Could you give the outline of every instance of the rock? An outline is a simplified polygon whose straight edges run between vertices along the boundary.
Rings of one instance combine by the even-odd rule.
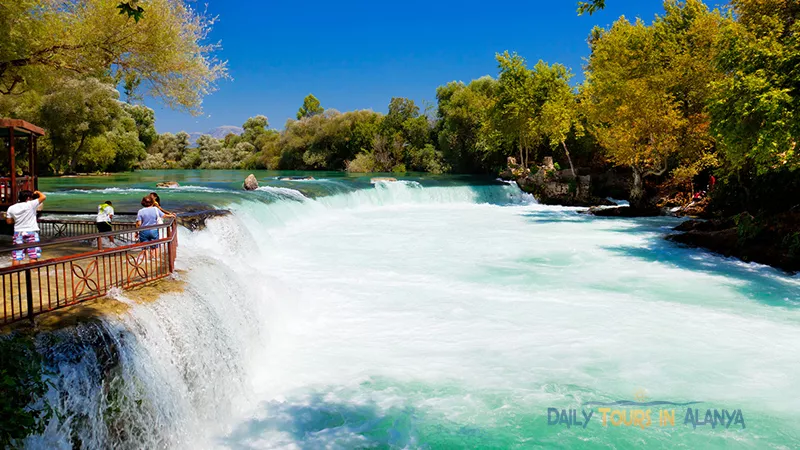
[[[374,184],[380,182],[395,182],[399,181],[395,178],[389,177],[375,177],[371,179],[370,183]]]
[[[315,178],[311,176],[293,176],[289,177],[280,177],[279,180],[284,181],[310,181],[315,180]]]
[[[542,165],[534,169],[533,173],[529,173],[515,178],[518,185],[523,191],[532,194],[541,204],[571,206],[585,206],[608,205],[609,201],[591,195],[591,177],[587,175],[574,177],[571,170],[556,170],[551,157],[545,157]]]
[[[751,236],[740,236],[739,230],[733,218],[703,221],[697,220],[689,220],[677,226],[675,230],[684,232],[666,236],[667,240],[689,246],[703,248],[722,255],[739,258],[744,261],[765,264],[793,273],[800,270],[800,219],[800,212],[789,211],[775,215],[757,219],[757,227]]]
[[[703,220],[698,220],[694,219],[685,221],[672,229],[678,231],[719,231],[734,227],[735,227],[735,222],[729,218],[727,219]]]
[[[605,217],[653,217],[662,215],[662,211],[657,208],[634,208],[627,206],[618,206],[620,207],[606,208],[591,207],[588,212],[589,213],[596,216]]]
[[[232,213],[228,210],[218,210],[214,209],[210,210],[188,211],[177,214],[177,222],[181,225],[192,231],[201,230],[205,228],[207,220],[215,217],[226,216]]]
[[[692,202],[676,211],[675,215],[682,216],[701,217],[705,217],[708,215],[708,211],[710,204],[710,197],[706,197],[699,200]]]
[[[167,181],[165,182],[161,182],[157,183],[156,187],[159,188],[175,188],[179,187],[179,183],[175,181]]]
[[[243,189],[246,190],[250,191],[255,190],[259,187],[258,182],[254,174],[249,174],[244,181],[243,185]]]

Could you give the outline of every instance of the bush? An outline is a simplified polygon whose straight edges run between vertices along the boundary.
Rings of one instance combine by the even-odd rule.
[[[786,250],[788,255],[792,258],[800,258],[800,232],[796,232],[786,236],[783,241],[783,245]]]
[[[348,172],[361,173],[367,173],[374,172],[375,164],[374,158],[371,153],[363,152],[358,154],[354,160],[348,163],[346,169]]]
[[[32,338],[17,335],[0,340],[0,396],[0,449],[18,445],[19,441],[32,434],[42,433],[52,411],[46,404],[42,405],[40,401],[47,391],[49,384],[45,381],[42,358],[36,350]]]
[[[737,227],[737,232],[739,244],[742,245],[756,238],[760,234],[763,229],[763,225],[759,223],[755,217],[746,212],[742,212],[734,217],[734,221]]]

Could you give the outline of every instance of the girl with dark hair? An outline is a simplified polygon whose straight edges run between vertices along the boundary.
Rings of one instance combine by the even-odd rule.
[[[145,227],[159,224],[159,220],[163,220],[164,217],[176,217],[170,213],[165,214],[157,207],[151,195],[143,197],[141,203],[142,207],[137,214],[136,227]],[[144,230],[139,232],[139,242],[149,242],[159,239],[159,230],[154,229]],[[151,257],[155,256],[156,247],[150,247]]]

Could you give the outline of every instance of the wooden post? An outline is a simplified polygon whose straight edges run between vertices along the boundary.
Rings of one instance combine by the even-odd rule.
[[[31,174],[34,178],[33,184],[34,190],[38,190],[38,171],[39,173],[38,166],[38,137],[32,134],[33,143],[31,160],[32,162],[32,167]]]
[[[27,296],[27,315],[32,324],[34,324],[34,317],[33,296],[33,292],[31,274],[31,270],[27,269],[25,272],[26,292]]]
[[[28,137],[28,172],[27,189],[32,190],[36,190],[34,183],[34,144],[33,146],[34,135],[32,131]]]
[[[14,128],[9,126],[9,141],[10,145],[9,154],[10,168],[11,198],[9,202],[11,204],[17,203],[17,191],[16,178],[15,147]]]

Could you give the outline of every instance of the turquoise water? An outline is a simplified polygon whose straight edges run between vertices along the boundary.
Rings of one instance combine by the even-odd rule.
[[[370,184],[370,178],[314,173],[315,181],[279,181],[279,173],[257,173],[262,190],[244,193],[238,189],[247,172],[147,172],[94,179],[59,179],[42,182],[52,201],[48,208],[72,208],[108,197],[130,207],[159,180],[177,180],[182,188],[160,190],[164,205],[208,204],[230,208],[234,215],[213,220],[204,232],[181,232],[178,262],[187,291],[167,294],[153,304],[134,304],[129,314],[105,323],[121,339],[127,394],[122,406],[130,423],[152,431],[140,443],[143,447],[207,448],[798,448],[800,441],[800,279],[768,268],[677,246],[662,239],[680,220],[672,218],[622,219],[591,217],[574,208],[541,206],[514,186],[485,179],[402,176],[400,182]],[[619,400],[692,402],[704,417],[706,410],[740,410],[745,426],[684,425],[687,406],[650,406],[651,427],[602,425],[600,407],[584,404]],[[29,446],[67,446],[69,433],[83,435],[101,447],[115,442],[103,432],[102,417],[90,415],[89,425],[67,420],[52,424],[43,437],[30,440]],[[595,411],[587,427],[548,424],[548,408]],[[59,379],[54,390],[79,398],[75,376]],[[658,410],[675,410],[675,426],[659,426]],[[85,411],[102,410],[103,396],[86,401]]]

